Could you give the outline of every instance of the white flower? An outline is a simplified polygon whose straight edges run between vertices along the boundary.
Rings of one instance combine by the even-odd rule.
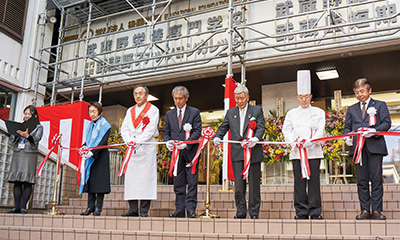
[[[185,132],[190,132],[192,129],[192,125],[189,123],[185,123],[187,124],[184,124],[183,128]]]
[[[255,117],[251,117],[250,120],[251,121],[255,121],[257,119]]]
[[[367,113],[370,115],[376,115],[377,113],[377,109],[373,107],[371,107],[367,109]]]

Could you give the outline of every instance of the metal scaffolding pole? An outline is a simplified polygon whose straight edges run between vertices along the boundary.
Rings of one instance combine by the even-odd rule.
[[[45,29],[47,17],[47,7],[48,1],[46,0],[45,4],[46,8],[46,9],[43,14],[40,15],[38,20],[40,25],[41,34],[40,35],[39,55],[38,59],[40,60],[36,69],[36,77],[34,91],[34,96],[32,102],[32,103],[35,107],[37,103],[37,97],[39,85],[40,72],[42,67],[42,62],[43,50],[45,34]],[[39,22],[42,21],[44,22]]]
[[[229,0],[228,13],[228,54],[227,73],[226,77],[232,77],[233,75],[232,65],[233,59],[233,20],[233,0]]]
[[[62,48],[61,41],[62,43],[63,32],[65,17],[66,13],[64,8],[62,8],[61,11],[61,17],[59,31],[58,42],[56,51],[56,62],[54,70],[54,74],[52,84],[52,93],[50,103],[52,107],[55,103],[56,99],[56,85],[58,81],[60,69],[60,64],[58,63],[61,57],[60,55],[62,54]]]
[[[93,4],[90,0],[89,3],[89,8],[87,24],[87,28],[85,42],[85,53],[83,61],[85,67],[88,61],[88,53],[87,51],[90,38],[89,36],[90,32],[91,19]],[[81,87],[79,97],[79,101],[83,101],[84,94],[84,86],[85,80],[87,77],[87,75],[88,73],[84,71],[81,81]]]

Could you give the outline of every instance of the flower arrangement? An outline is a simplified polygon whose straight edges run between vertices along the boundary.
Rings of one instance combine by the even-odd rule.
[[[284,142],[284,137],[282,131],[284,119],[285,119],[285,115],[281,117],[277,117],[276,112],[270,111],[269,113],[269,117],[265,119],[265,124],[266,130],[263,138],[265,141],[269,141]],[[263,145],[264,161],[268,164],[272,164],[276,162],[289,161],[290,146],[285,144],[281,145]]]
[[[170,167],[170,163],[171,153],[167,148],[165,144],[161,144],[157,145],[157,171],[161,173],[162,175],[165,174],[169,175],[168,174]],[[161,138],[157,140],[159,141],[163,141],[163,139]]]
[[[118,130],[119,129],[116,129],[113,134],[110,135],[108,142],[109,145],[115,144],[119,144],[124,143],[124,142],[120,133]],[[123,155],[124,157],[126,150],[127,146],[125,145],[123,145],[118,147],[119,151],[118,152],[119,155]]]
[[[325,134],[327,137],[331,136],[335,136],[343,134],[344,128],[345,117],[346,113],[344,110],[338,111],[328,108],[325,114],[326,120],[325,130]],[[343,151],[344,142],[343,138],[331,141],[327,141],[322,144],[324,154],[324,158],[327,160],[337,161],[342,162],[342,156],[340,155]]]

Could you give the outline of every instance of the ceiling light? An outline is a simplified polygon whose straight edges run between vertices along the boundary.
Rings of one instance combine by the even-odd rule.
[[[155,101],[160,100],[158,98],[150,94],[149,93],[147,100],[148,101]]]
[[[322,71],[316,72],[317,75],[320,80],[326,80],[339,78],[338,72],[335,70],[329,70],[327,71]]]

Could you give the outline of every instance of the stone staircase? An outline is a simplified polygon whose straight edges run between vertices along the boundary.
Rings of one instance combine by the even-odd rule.
[[[384,213],[389,220],[383,221],[369,220],[356,222],[355,217],[359,211],[358,198],[355,185],[325,185],[321,187],[324,220],[294,220],[295,212],[293,206],[293,186],[262,186],[262,199],[260,219],[232,219],[235,214],[234,197],[233,192],[220,192],[221,186],[211,186],[211,200],[210,213],[220,215],[220,219],[207,219],[167,218],[168,214],[174,212],[174,203],[175,197],[172,186],[158,186],[158,200],[153,200],[148,218],[136,217],[121,217],[120,215],[128,210],[128,204],[123,199],[123,186],[112,186],[112,193],[106,196],[102,216],[97,217],[91,216],[82,217],[78,214],[87,208],[87,193],[80,198],[70,199],[68,206],[58,206],[58,210],[65,212],[65,216],[51,216],[34,213],[25,215],[17,214],[0,214],[0,239],[30,239],[34,240],[45,239],[67,240],[94,239],[144,239],[148,240],[191,239],[195,240],[216,239],[359,239],[392,239],[400,240],[400,185],[384,184]],[[205,186],[199,186],[199,203],[197,213],[204,213]]]

